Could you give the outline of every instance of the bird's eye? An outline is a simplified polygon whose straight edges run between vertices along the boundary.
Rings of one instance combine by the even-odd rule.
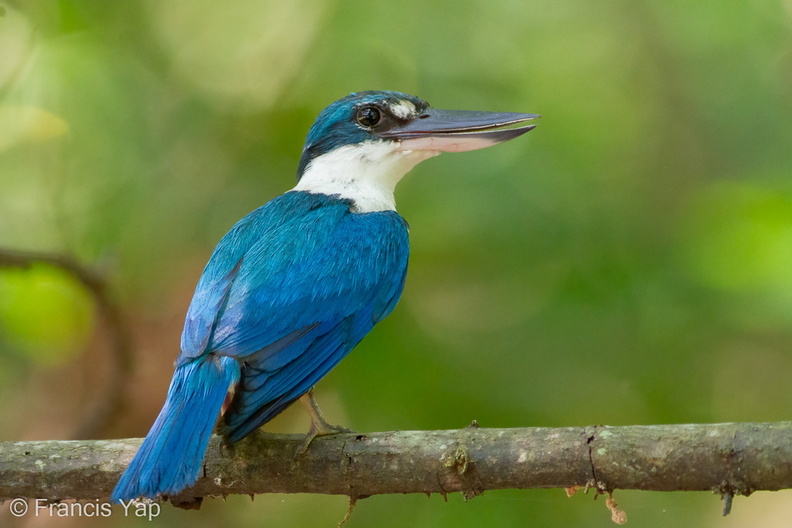
[[[359,124],[367,128],[375,127],[381,121],[381,112],[375,107],[368,106],[359,109],[356,115],[356,119]]]

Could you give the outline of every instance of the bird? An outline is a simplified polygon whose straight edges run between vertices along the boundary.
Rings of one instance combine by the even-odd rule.
[[[408,223],[396,212],[394,193],[396,184],[417,164],[442,152],[461,152],[479,149],[513,139],[533,129],[537,114],[522,113],[438,110],[418,97],[395,91],[363,91],[351,93],[327,106],[309,129],[298,165],[296,186],[245,216],[219,241],[201,275],[187,312],[173,375],[162,410],[109,497],[114,502],[175,495],[197,482],[211,435],[217,430],[228,445],[242,439],[300,399],[312,420],[305,446],[316,436],[343,431],[325,421],[313,395],[313,387],[356,346],[375,325],[392,312],[404,289],[409,253]]]

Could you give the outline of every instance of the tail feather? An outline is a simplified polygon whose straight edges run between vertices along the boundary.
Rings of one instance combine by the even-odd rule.
[[[133,460],[121,477],[111,495],[111,501],[128,500],[140,497],[154,498],[158,495],[176,493],[193,484],[199,477],[208,442],[229,389],[240,380],[240,364],[232,358],[211,356],[197,359],[178,367],[174,373],[164,406]]]

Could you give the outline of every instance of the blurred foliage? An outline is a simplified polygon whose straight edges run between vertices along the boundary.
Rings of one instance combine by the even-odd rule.
[[[127,391],[127,412],[107,431],[110,436],[143,436],[162,402],[178,347],[181,320],[200,271],[217,240],[238,218],[291,186],[305,132],[323,106],[353,90],[392,89],[414,93],[442,108],[525,111],[544,114],[536,130],[514,142],[480,152],[444,156],[418,166],[398,188],[400,211],[412,225],[411,268],[402,304],[317,389],[329,417],[359,430],[458,428],[476,418],[484,427],[789,420],[792,346],[792,5],[789,0],[657,2],[623,0],[403,2],[295,0],[175,1],[2,1],[0,21],[0,247],[64,253],[110,273],[114,292],[135,328],[137,358]],[[91,304],[68,277],[48,269],[0,270],[0,348],[3,439],[58,438],[90,399],[103,360],[101,335],[90,340]],[[603,504],[553,491],[490,492],[464,505],[460,498],[376,497],[360,502],[348,526],[612,526]],[[736,499],[734,513],[724,521],[713,495],[619,492],[616,497],[636,526],[787,526],[792,514],[789,493]],[[207,502],[200,513],[166,509],[156,525],[333,526],[347,510],[344,497],[267,496]],[[289,411],[269,428],[303,430],[307,421],[298,411]],[[129,527],[146,523],[118,516],[99,522]]]
[[[71,360],[86,346],[92,322],[91,300],[84,287],[64,272],[45,266],[35,266],[29,270],[12,269],[3,271],[0,276],[0,338],[8,338],[7,348],[27,353],[34,362],[56,364]]]

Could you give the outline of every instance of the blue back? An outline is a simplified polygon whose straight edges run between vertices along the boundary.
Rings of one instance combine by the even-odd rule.
[[[293,191],[274,199],[239,221],[219,243],[203,272],[187,315],[177,367],[209,354],[234,358],[242,364],[241,378],[232,403],[225,415],[226,435],[230,441],[238,440],[273,417],[307,391],[348,353],[378,322],[392,311],[402,292],[408,259],[409,246],[407,224],[395,211],[356,213],[350,211],[350,201],[325,195]]]

